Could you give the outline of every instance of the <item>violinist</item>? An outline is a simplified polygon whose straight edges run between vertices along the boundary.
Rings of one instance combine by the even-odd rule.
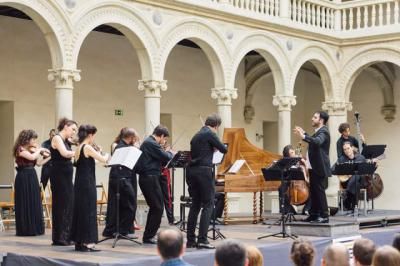
[[[42,185],[44,190],[45,190],[46,187],[49,179],[50,178],[51,168],[51,161],[49,160],[48,159],[47,163],[43,164],[41,171],[41,176],[40,181]],[[52,138],[56,135],[56,133],[55,129],[51,129],[49,133],[49,139],[45,141],[41,144],[41,147],[46,148],[44,149],[50,150]],[[47,155],[50,156],[50,154]]]
[[[34,236],[44,234],[44,225],[40,189],[36,172],[34,168],[35,165],[41,165],[47,162],[51,158],[42,159],[41,156],[44,152],[50,152],[44,148],[37,147],[37,139],[38,135],[35,131],[28,129],[20,132],[14,144],[13,153],[17,167],[17,174],[15,180],[15,212],[16,234],[18,236]]]

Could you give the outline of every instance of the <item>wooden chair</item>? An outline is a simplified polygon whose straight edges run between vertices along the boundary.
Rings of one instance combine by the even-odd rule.
[[[5,224],[7,225],[7,229],[8,229],[10,224],[15,222],[15,216],[14,209],[15,205],[14,200],[14,186],[15,185],[12,184],[8,185],[0,185],[0,189],[9,189],[10,191],[10,200],[8,201],[4,201],[0,202],[0,232],[2,229],[5,230],[4,225]],[[3,213],[5,214],[3,217]]]
[[[43,209],[43,214],[44,220],[46,223],[46,227],[48,228],[52,228],[52,218],[51,214],[52,202],[52,195],[51,191],[50,184],[47,185],[46,189],[44,189],[42,184],[40,184],[41,194],[42,203]],[[47,190],[47,194],[46,192]]]
[[[97,215],[97,220],[99,225],[100,223],[100,222],[105,220],[106,215],[107,214],[103,213],[103,205],[107,205],[107,199],[108,201],[107,193],[105,189],[105,187],[103,183],[99,183],[101,184],[96,185],[96,189],[100,190],[100,199],[98,196],[96,203],[99,207]],[[98,193],[97,195],[99,195]],[[105,209],[104,211],[106,211]]]

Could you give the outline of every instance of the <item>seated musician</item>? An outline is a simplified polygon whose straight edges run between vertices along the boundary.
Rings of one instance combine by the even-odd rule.
[[[356,194],[356,186],[359,190],[365,186],[363,180],[363,178],[359,175],[354,175],[350,176],[339,176],[342,188],[346,188],[346,194],[347,192],[346,198],[344,201],[344,207],[349,210],[354,210],[354,207],[357,203]],[[343,142],[343,155],[338,159],[336,163],[333,167],[332,171],[335,172],[335,168],[336,164],[348,163],[358,163],[367,162],[364,156],[360,154],[355,151],[355,147],[352,146],[350,142]]]

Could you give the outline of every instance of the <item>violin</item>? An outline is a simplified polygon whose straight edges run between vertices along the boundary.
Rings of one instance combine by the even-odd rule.
[[[40,151],[40,156],[41,154],[44,159],[45,159],[49,157],[50,157],[50,151],[46,149],[44,149]],[[32,153],[33,153],[37,152],[38,148],[39,150],[40,148],[36,146],[29,146],[27,150]]]

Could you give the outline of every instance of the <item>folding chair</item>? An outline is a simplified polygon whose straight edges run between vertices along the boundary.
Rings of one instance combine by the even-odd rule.
[[[100,222],[105,220],[106,214],[103,213],[103,205],[106,205],[108,199],[104,184],[101,182],[100,184],[96,185],[96,189],[99,189],[101,194],[100,195],[100,199],[98,196],[97,199],[96,204],[100,206],[97,215],[97,220],[99,225],[100,223]]]

